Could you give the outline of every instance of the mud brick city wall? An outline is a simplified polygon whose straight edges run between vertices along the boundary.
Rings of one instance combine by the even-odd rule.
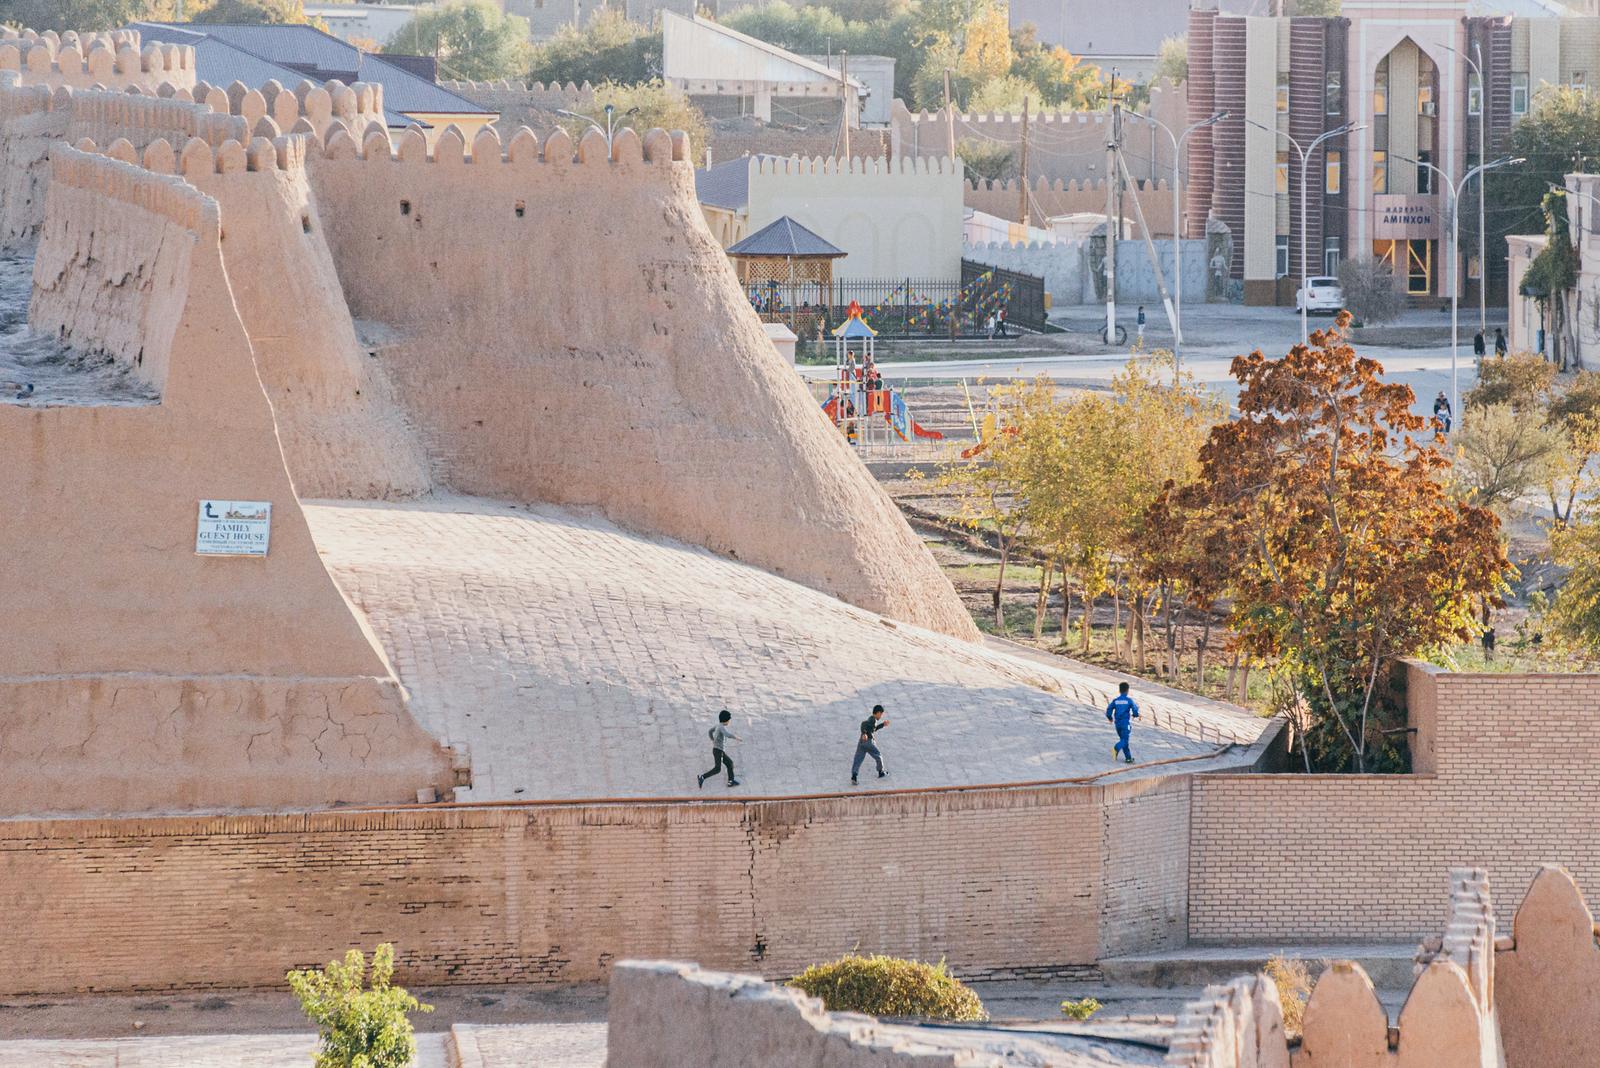
[[[1560,861],[1600,906],[1600,837],[1600,675],[1452,675],[1414,664],[1408,670],[1408,700],[1424,773],[1402,776],[1200,775],[1193,780],[1188,932],[1195,942],[1270,940],[1412,940],[1437,929],[1443,914],[1437,873],[1455,865],[1487,868],[1503,925],[1542,862]]]
[[[1188,789],[1176,778],[1142,784],[958,791],[730,804],[600,804],[360,811],[245,817],[0,822],[0,899],[30,923],[13,925],[4,938],[4,994],[276,985],[288,968],[323,963],[350,947],[395,941],[406,980],[418,983],[575,982],[601,980],[619,958],[674,958],[778,977],[854,949],[947,960],[960,975],[1087,973],[1102,950],[1098,919],[1104,910],[1121,925],[1169,907],[1178,891],[1162,843],[1159,864],[1142,860],[1156,848],[1138,829],[1164,820]],[[1146,884],[1158,900],[1145,905],[1136,872],[1159,872]],[[1139,948],[1123,926],[1112,940],[1121,948]]]

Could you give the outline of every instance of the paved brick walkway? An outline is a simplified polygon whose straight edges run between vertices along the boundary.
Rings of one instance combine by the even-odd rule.
[[[724,795],[720,781],[697,792],[694,775],[709,766],[708,728],[720,707],[733,710],[740,794],[766,795],[845,791],[859,722],[874,703],[886,704],[893,726],[880,737],[892,787],[920,787],[1078,777],[1112,771],[1112,734],[1102,712],[1115,684],[1106,673],[1060,669],[886,620],[765,572],[702,550],[629,533],[599,519],[554,509],[458,498],[399,504],[320,502],[305,507],[318,546],[345,592],[367,615],[408,690],[421,723],[446,741],[470,747],[474,770],[473,800]],[[1264,720],[1169,692],[1138,694],[1147,716],[1136,729],[1133,751],[1144,761],[1211,754],[1221,740],[1254,741]]]

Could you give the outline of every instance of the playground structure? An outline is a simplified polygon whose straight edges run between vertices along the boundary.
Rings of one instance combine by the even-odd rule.
[[[845,320],[833,329],[834,375],[822,405],[824,412],[852,445],[871,445],[920,440],[932,442],[943,441],[944,433],[924,427],[913,419],[902,391],[884,385],[875,365],[876,331],[864,320],[861,305],[851,302]]]

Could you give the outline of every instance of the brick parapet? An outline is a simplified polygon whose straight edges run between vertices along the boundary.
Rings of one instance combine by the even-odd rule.
[[[1186,777],[1134,783],[703,804],[626,803],[333,811],[230,816],[0,821],[0,890],[30,922],[9,935],[6,994],[277,985],[287,968],[324,962],[354,945],[394,940],[408,982],[577,982],[599,980],[623,956],[670,954],[779,977],[853,949],[947,960],[959,975],[994,978],[1092,976],[1104,944],[1136,950],[1143,917],[1170,908],[1176,883],[1163,860],[1143,890],[1138,879],[1152,844],[1138,829],[1161,824],[1186,804]]]

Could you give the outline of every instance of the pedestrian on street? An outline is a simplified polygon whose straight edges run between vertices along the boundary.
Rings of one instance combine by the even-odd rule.
[[[996,314],[996,319],[998,336],[1003,339],[1009,339],[1009,335],[1006,328],[1007,314],[1007,308],[1001,307]]]
[[[992,312],[985,318],[985,330],[987,339],[992,341],[994,339],[996,330],[996,318]]]
[[[1481,361],[1486,354],[1486,341],[1482,330],[1479,330],[1474,337],[1473,348],[1474,356],[1477,361]]]
[[[698,776],[698,785],[703,788],[704,782],[709,778],[715,777],[722,768],[726,768],[728,787],[740,785],[734,774],[734,765],[728,752],[730,740],[740,740],[727,726],[732,717],[730,712],[725,709],[718,714],[718,724],[709,729],[708,733],[713,747],[713,767],[708,771]]]
[[[1502,328],[1497,327],[1495,333],[1494,352],[1497,357],[1504,357],[1507,353],[1507,342]]]
[[[858,772],[865,758],[869,755],[874,759],[879,778],[885,777],[887,773],[884,768],[880,752],[874,743],[875,732],[888,726],[889,722],[885,717],[885,708],[880,704],[873,707],[871,715],[862,721],[857,745],[851,769],[851,784],[858,784]]]
[[[1111,700],[1106,710],[1106,720],[1113,722],[1118,736],[1118,741],[1113,748],[1114,759],[1119,751],[1124,754],[1125,763],[1134,763],[1130,747],[1131,719],[1140,717],[1139,707],[1129,696],[1129,684],[1123,681],[1119,686],[1119,695]]]
[[[1450,402],[1443,391],[1439,391],[1433,406],[1433,416],[1440,420],[1443,426],[1443,430],[1447,434],[1452,430],[1453,412]]]
[[[1142,346],[1144,331],[1146,324],[1146,313],[1143,305],[1138,306],[1136,322],[1137,338],[1137,343]]]

